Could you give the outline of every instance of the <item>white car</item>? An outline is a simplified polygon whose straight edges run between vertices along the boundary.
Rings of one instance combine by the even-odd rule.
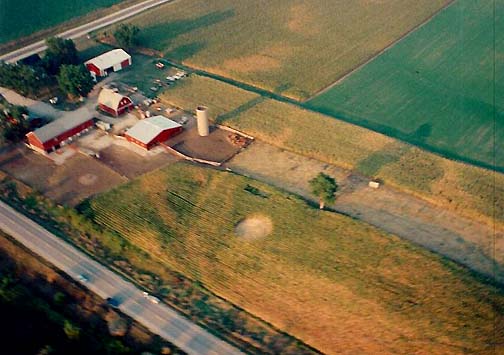
[[[83,283],[85,283],[89,282],[89,278],[83,274],[81,274],[78,276],[78,280]]]
[[[150,302],[154,304],[158,304],[160,301],[157,297],[150,295],[149,294],[149,293],[144,291],[143,293],[143,297],[144,297],[150,301]]]

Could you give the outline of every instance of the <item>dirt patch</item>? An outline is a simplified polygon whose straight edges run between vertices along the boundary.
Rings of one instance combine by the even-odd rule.
[[[57,165],[49,159],[23,146],[0,155],[0,170],[10,175],[58,202],[64,204],[74,206],[85,198],[107,190],[127,180],[96,159],[80,154],[75,154],[65,160],[62,165]]]
[[[263,238],[267,236],[272,232],[273,228],[273,224],[270,218],[266,216],[259,215],[255,216],[248,217],[238,223],[235,229],[235,232],[237,236],[244,240],[255,240]]]
[[[86,174],[85,174],[80,177],[79,176],[78,182],[83,185],[88,186],[92,185],[96,182],[97,178],[97,176],[93,174],[88,174],[90,173]]]

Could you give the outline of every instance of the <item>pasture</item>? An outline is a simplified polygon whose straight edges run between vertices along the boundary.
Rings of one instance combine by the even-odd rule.
[[[417,0],[351,1],[318,0],[302,1],[278,0],[243,1],[225,0],[208,1],[202,0],[186,0],[177,3],[165,5],[154,10],[146,12],[129,21],[141,27],[141,42],[145,46],[163,52],[166,57],[177,61],[297,99],[305,99],[337,79],[374,55],[423,22],[451,0]]]
[[[4,43],[21,37],[29,35],[37,31],[58,25],[70,19],[78,17],[97,9],[111,6],[122,1],[120,0],[46,0],[42,1],[38,0],[0,0],[0,43]]]
[[[469,162],[478,165],[504,171],[504,60],[504,36],[499,35],[504,29],[504,2],[496,2],[495,17],[492,1],[459,0],[443,11],[427,24],[328,91],[308,102],[308,107],[319,111],[378,131],[439,153],[445,156]],[[497,36],[493,35],[494,25]]]
[[[206,288],[326,353],[352,354],[357,353],[423,353],[452,354],[455,348],[477,353],[491,352],[489,342],[498,341],[502,335],[501,329],[493,332],[493,317],[497,316],[496,324],[502,324],[502,314],[497,310],[504,305],[504,297],[501,292],[476,280],[463,269],[441,258],[356,220],[307,206],[304,201],[259,182],[229,173],[178,163],[154,172],[93,198],[89,203],[94,221],[126,239],[168,267],[202,283]],[[243,237],[243,228],[253,228],[257,220],[269,222],[260,232]]]
[[[191,111],[198,105],[205,105],[209,107],[211,117],[221,123],[243,131],[277,147],[333,164],[346,169],[356,171],[366,176],[383,179],[386,184],[390,184],[401,190],[409,192],[429,201],[492,225],[496,219],[500,223],[504,222],[504,174],[494,174],[490,171],[450,160],[441,157],[364,128],[289,104],[259,97],[254,94],[227,84],[208,78],[192,75],[189,79],[171,88],[161,96],[163,101]]]

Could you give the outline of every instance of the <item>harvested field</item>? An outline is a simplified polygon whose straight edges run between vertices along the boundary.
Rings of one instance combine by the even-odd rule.
[[[277,0],[245,1],[221,0],[208,2],[204,0],[187,0],[177,4],[165,5],[137,16],[130,21],[142,27],[141,42],[146,46],[164,53],[166,57],[202,69],[292,97],[304,99],[333,82],[395,41],[416,26],[422,23],[451,0],[442,0],[324,1],[303,1]]]
[[[126,179],[93,158],[76,153],[62,165],[57,165],[47,158],[32,151],[27,148],[23,147],[0,156],[0,170],[14,177],[59,203],[72,206],[78,203],[85,198],[107,190],[126,181]]]
[[[326,353],[350,354],[361,353],[389,353],[400,354],[423,353],[452,354],[462,349],[467,352],[490,354],[495,348],[488,344],[503,343],[504,331],[499,325],[504,324],[499,309],[504,306],[504,295],[502,291],[481,283],[465,270],[452,263],[401,240],[350,218],[308,207],[302,200],[259,182],[228,173],[178,163],[147,175],[93,199],[89,203],[96,222],[117,233],[169,267],[201,282],[207,288]],[[268,215],[274,227],[270,236],[252,241],[243,241],[235,236],[235,226],[246,218],[257,214]]]
[[[504,67],[504,36],[500,35],[504,29],[504,3],[490,1],[459,0],[421,28],[330,90],[308,102],[310,108],[404,140],[451,158],[490,168],[494,167],[500,171],[504,172]]]
[[[393,186],[463,215],[480,220],[492,226],[495,220],[502,225],[504,218],[504,175],[443,158],[401,142],[387,136],[292,105],[268,99],[246,96],[246,91],[215,80],[194,76],[182,86],[175,87],[164,98],[174,105],[182,107],[195,107],[203,102],[209,109],[211,113],[218,112],[217,121],[247,133],[272,145],[351,170],[355,170],[366,176],[383,179],[385,183]],[[222,104],[222,99],[217,93],[222,92],[231,100],[229,105]],[[190,96],[192,90],[198,91],[198,96]]]

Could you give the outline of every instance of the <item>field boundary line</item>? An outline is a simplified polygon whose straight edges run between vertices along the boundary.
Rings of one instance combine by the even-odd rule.
[[[343,81],[348,77],[355,73],[374,60],[402,41],[421,28],[430,22],[435,17],[452,5],[458,0],[452,0],[446,4],[442,7],[436,11],[425,20],[408,31],[400,37],[375,54],[373,55],[363,62],[343,75],[335,81],[327,86],[321,89],[312,95],[308,98],[304,100],[298,101],[301,103],[306,103],[311,100],[325,93]]]

